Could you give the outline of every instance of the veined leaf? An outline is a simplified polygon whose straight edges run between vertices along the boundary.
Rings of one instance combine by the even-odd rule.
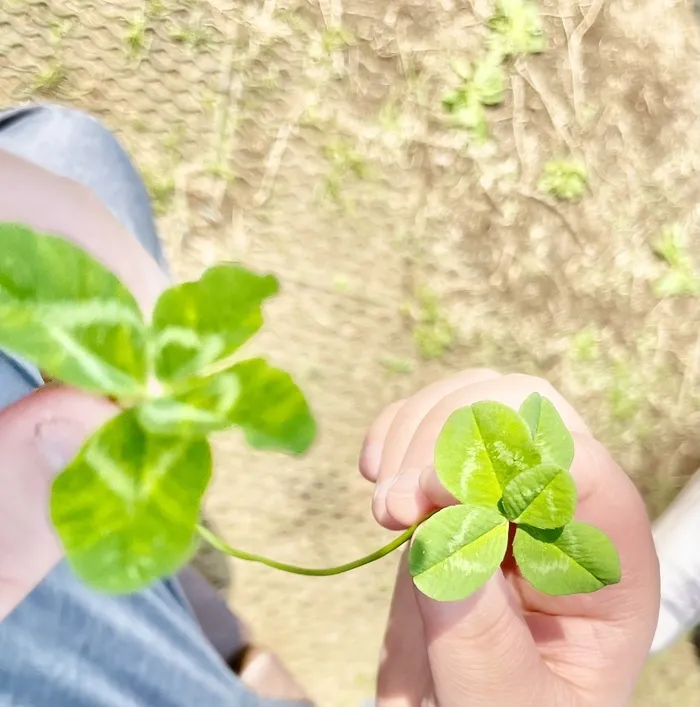
[[[78,247],[56,236],[38,233],[24,225],[0,223],[0,345],[29,360],[52,377],[85,390],[126,398],[138,397],[144,389],[147,369],[145,324],[135,299],[114,274]]]
[[[508,541],[508,523],[501,515],[488,509],[474,506],[459,505],[444,508],[421,524],[415,532],[409,554],[409,570],[418,589],[429,597],[439,601],[456,601],[465,598],[481,587],[498,570],[506,552]]]
[[[577,502],[577,491],[574,481],[569,472],[555,465],[544,464],[523,472],[512,479],[505,487],[501,503],[505,516],[512,522],[547,529],[562,527],[572,520]]]
[[[501,498],[503,490],[509,481],[520,473],[541,463],[540,455],[533,442],[526,424],[512,409],[500,403],[484,401],[454,412],[443,427],[435,447],[435,468],[442,485],[459,500],[465,503],[495,508]]]
[[[513,552],[522,576],[537,590],[555,596],[594,592],[608,585],[618,583],[621,578],[619,556],[613,544],[605,533],[597,528],[577,521],[573,521],[563,528],[552,530],[541,530],[522,526],[517,529],[513,546]]]
[[[316,433],[316,424],[305,398],[289,374],[271,366],[261,359],[251,359],[238,364],[232,369],[238,377],[241,387],[239,400],[229,415],[229,420],[235,425],[240,427],[248,444],[257,449],[275,450],[298,454],[305,452],[312,443]]]
[[[54,481],[51,498],[51,516],[66,551],[67,558],[78,575],[94,588],[113,593],[125,593],[138,590],[158,579],[173,573],[187,561],[194,547],[196,525],[201,499],[210,479],[212,458],[206,440],[150,435],[139,425],[134,410],[128,410],[115,417],[88,440],[78,455]]]
[[[190,282],[171,288],[162,294],[155,306],[153,318],[156,375],[165,382],[199,374],[206,367],[228,357],[260,329],[263,321],[261,308],[263,301],[278,292],[278,281],[271,275],[259,275],[240,266],[231,264],[216,266],[206,271],[199,281]]]
[[[202,435],[236,425],[241,427],[250,446],[262,449],[273,449],[297,454],[306,451],[315,436],[315,423],[304,396],[288,374],[271,366],[262,359],[251,359],[234,365],[226,371],[208,378],[194,380],[183,392],[177,393],[171,398],[160,398],[144,404],[138,408],[139,421],[151,433],[191,436]]]
[[[536,446],[541,454],[543,463],[551,464],[561,467],[566,470],[570,469],[574,456],[574,443],[571,435],[553,404],[538,393],[533,393],[523,403],[519,411],[520,416],[525,420],[529,427]]]

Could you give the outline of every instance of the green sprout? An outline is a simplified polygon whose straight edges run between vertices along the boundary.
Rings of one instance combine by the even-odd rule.
[[[145,47],[146,43],[147,18],[142,14],[134,17],[128,24],[124,36],[129,56],[134,57],[139,56]]]
[[[488,25],[491,31],[489,39],[490,47],[494,52],[503,57],[507,57],[522,54],[534,54],[543,52],[546,48],[546,42],[543,31],[540,13],[537,5],[526,0],[498,0],[496,4],[495,13],[489,20]]]
[[[322,34],[322,45],[323,51],[327,54],[331,54],[334,52],[356,44],[356,40],[350,31],[342,27],[327,27]]]
[[[46,96],[53,96],[57,94],[67,79],[67,73],[61,61],[57,59],[53,59],[46,68],[35,75],[32,84],[32,91],[38,94]]]
[[[609,538],[597,528],[572,520],[577,502],[576,486],[568,470],[574,457],[574,441],[551,403],[535,393],[525,401],[518,414],[503,404],[485,401],[456,411],[446,422],[435,447],[435,467],[442,484],[462,503],[436,512],[365,557],[330,568],[304,568],[234,548],[200,524],[202,500],[211,479],[212,459],[208,435],[236,426],[252,448],[298,454],[308,450],[317,428],[305,398],[290,376],[259,358],[239,359],[239,348],[262,328],[262,305],[279,291],[277,279],[232,264],[213,266],[199,279],[163,291],[147,321],[133,296],[112,272],[70,242],[19,224],[0,224],[0,346],[36,364],[51,379],[114,400],[120,411],[91,436],[51,486],[51,517],[73,571],[85,582],[100,591],[117,594],[133,592],[177,571],[192,557],[199,537],[231,556],[302,576],[338,575],[383,558],[412,539],[408,565],[418,589],[437,600],[456,600],[473,593],[499,569],[508,548],[510,525],[517,525],[512,550],[522,576],[540,591],[553,595],[591,592],[621,580],[618,555]]]
[[[656,282],[654,286],[654,295],[660,298],[700,294],[700,279],[696,273],[686,245],[684,231],[680,224],[674,224],[663,229],[662,235],[653,246],[655,255],[668,265],[668,269]]]
[[[437,295],[429,288],[424,286],[419,288],[416,293],[416,307],[406,306],[406,312],[413,320],[413,339],[422,358],[428,360],[440,358],[453,346],[455,338],[455,328],[447,316],[442,310]]]
[[[549,194],[560,200],[572,200],[580,198],[585,191],[588,181],[588,173],[585,165],[579,161],[569,160],[551,160],[545,164],[543,172],[538,183],[538,188],[541,192]]]
[[[461,62],[453,62],[452,68],[461,80],[460,86],[443,96],[442,105],[449,115],[449,121],[452,125],[469,131],[473,138],[478,141],[484,141],[488,136],[488,129],[486,108],[503,103],[505,78],[500,57],[492,53],[472,64]]]
[[[521,406],[519,413],[500,403],[484,401],[454,412],[443,427],[435,448],[435,468],[442,485],[462,504],[444,508],[430,517],[416,530],[409,556],[409,569],[419,590],[438,601],[455,601],[467,597],[487,582],[500,567],[508,550],[510,525],[516,526],[512,550],[521,575],[537,590],[550,595],[563,595],[592,592],[620,581],[621,573],[617,551],[607,536],[595,527],[573,520],[577,499],[576,485],[568,470],[574,458],[573,439],[550,401],[534,393]]]

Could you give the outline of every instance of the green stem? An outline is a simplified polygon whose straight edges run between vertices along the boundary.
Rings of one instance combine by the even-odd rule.
[[[331,576],[344,573],[383,558],[409,541],[420,523],[417,523],[410,527],[400,535],[383,547],[357,560],[334,567],[318,569],[301,567],[272,560],[259,555],[235,549],[229,545],[221,538],[203,526],[198,524],[198,532],[205,540],[215,548],[233,557],[243,560],[260,563],[275,569],[294,574],[309,576]]]

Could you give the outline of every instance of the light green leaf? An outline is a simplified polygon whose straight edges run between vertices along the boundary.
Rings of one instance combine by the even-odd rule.
[[[504,94],[505,76],[500,57],[492,53],[481,60],[475,63],[472,81],[473,89],[482,104],[486,106],[494,106],[503,102],[504,98]]]
[[[571,435],[553,404],[538,393],[533,393],[523,403],[519,411],[520,416],[525,420],[529,427],[536,446],[541,454],[543,463],[551,464],[561,467],[566,470],[570,469],[574,456],[574,443]]]
[[[249,445],[258,449],[275,450],[298,454],[305,452],[311,444],[316,434],[316,424],[305,398],[289,374],[269,366],[263,359],[251,359],[236,365],[234,369],[241,385],[241,392],[239,400],[229,416],[230,421],[241,428]]]
[[[435,450],[435,468],[442,485],[456,498],[464,503],[496,508],[506,484],[520,473],[540,464],[541,459],[524,421],[510,408],[500,403],[485,401],[455,411],[449,418],[437,439]]]
[[[497,512],[480,507],[460,505],[444,508],[421,524],[415,532],[409,554],[409,569],[417,588],[426,595],[438,601],[456,601],[465,598],[481,587],[499,568],[508,546],[508,522]]]
[[[236,425],[242,428],[247,441],[251,446],[261,449],[272,449],[297,454],[305,452],[314,439],[316,429],[315,422],[304,396],[289,374],[273,367],[262,359],[251,359],[234,365],[225,372],[209,378],[193,380],[183,392],[177,393],[171,398],[160,398],[139,407],[138,414],[142,425],[153,434],[202,435]]]
[[[505,57],[518,54],[539,53],[545,51],[546,45],[539,9],[537,5],[526,0],[497,0],[495,13],[489,20],[488,25],[492,32],[489,42],[492,50]]]
[[[585,192],[588,182],[588,172],[586,166],[583,162],[568,159],[558,160],[549,160],[545,165],[541,176],[538,182],[538,188],[541,192],[549,194],[560,200],[571,200],[580,198]]]
[[[148,431],[154,434],[180,436],[204,436],[211,432],[225,429],[231,426],[230,415],[238,401],[241,391],[240,379],[234,372],[225,372],[206,378],[195,378],[188,382],[186,389],[171,396],[157,398],[146,402],[136,408],[140,424]]]
[[[188,560],[194,547],[196,526],[201,499],[210,479],[212,458],[206,440],[150,435],[139,425],[134,410],[127,410],[110,421],[88,440],[78,455],[54,481],[51,497],[51,515],[70,563],[79,577],[94,588],[112,593],[125,593],[138,590],[158,579],[173,573]]]
[[[617,550],[604,532],[592,526],[577,521],[573,521],[563,528],[554,530],[542,530],[526,527],[518,527],[513,545],[513,552],[522,576],[538,591],[555,596],[594,592],[605,586],[618,583],[621,578],[621,569]]]
[[[128,399],[139,396],[144,389],[147,369],[145,324],[136,301],[115,275],[78,247],[58,237],[39,233],[23,225],[4,223],[0,228],[0,345],[34,363],[47,374],[64,382],[86,390]]]
[[[511,480],[505,487],[501,503],[504,514],[512,522],[548,529],[558,528],[568,523],[573,517],[577,500],[577,490],[573,479],[567,471],[555,465],[544,464],[523,472]]]
[[[155,366],[158,377],[165,382],[201,373],[205,368],[230,356],[262,326],[262,302],[278,292],[278,281],[271,275],[258,275],[240,266],[231,264],[216,266],[206,271],[200,280],[176,286],[163,293],[156,304],[153,316],[156,355]]]

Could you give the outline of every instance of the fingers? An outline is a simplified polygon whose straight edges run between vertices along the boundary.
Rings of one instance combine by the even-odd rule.
[[[561,692],[558,678],[550,671],[538,652],[529,629],[500,570],[483,588],[465,600],[457,602],[437,602],[415,591],[424,630],[434,694],[434,703],[444,707],[514,707],[533,707],[543,705],[571,705],[570,701],[556,698]]]
[[[405,401],[400,400],[387,406],[375,420],[366,436],[359,459],[359,471],[367,480],[375,482],[378,477],[384,443],[395,417],[403,406]]]
[[[572,468],[579,494],[575,518],[603,530],[617,548],[621,565],[621,581],[591,594],[551,597],[538,593],[520,577],[513,577],[533,635],[540,638],[540,653],[554,671],[572,684],[595,684],[601,695],[606,695],[606,704],[627,704],[641,669],[647,657],[656,626],[659,606],[659,569],[648,517],[642,499],[631,481],[602,445],[589,435],[575,435],[576,453]],[[615,666],[615,670],[601,670],[600,665]]]
[[[87,188],[69,179],[60,177],[26,160],[0,150],[0,221],[14,221],[27,224],[37,229],[62,236],[83,248],[113,271],[132,292],[146,312],[150,311],[158,296],[167,286],[167,278],[136,238],[124,228],[105,205]]]
[[[371,429],[367,437],[366,445],[376,450],[381,448],[381,453],[375,452],[375,457],[380,459],[378,468],[366,469],[366,476],[377,481],[373,511],[378,522],[390,529],[397,529],[403,526],[388,514],[385,508],[386,495],[401,467],[403,456],[413,434],[420,424],[424,416],[441,400],[452,391],[479,381],[497,378],[499,374],[486,369],[475,369],[462,372],[448,379],[439,381],[425,388],[408,400],[399,408],[395,410],[387,431],[386,419],[381,416]]]
[[[432,389],[441,393],[441,398],[436,394],[408,399],[395,416],[383,444],[382,466],[373,502],[373,511],[379,523],[391,529],[406,527],[414,523],[435,507],[449,503],[451,498],[443,492],[432,468],[435,443],[446,420],[455,410],[485,399],[501,402],[517,410],[524,400],[533,392],[539,392],[554,404],[570,430],[588,434],[587,425],[570,404],[547,382],[538,378],[520,375],[496,376],[490,372],[477,372],[470,384]],[[398,464],[392,473],[389,463],[400,457]],[[402,419],[410,421],[407,428],[402,427]],[[465,374],[462,381],[471,379]]]
[[[53,531],[48,514],[48,500],[52,479],[73,457],[89,434],[115,413],[116,408],[108,402],[68,389],[50,387],[36,392],[0,413],[0,485],[3,490],[0,496],[0,556],[2,560],[2,572],[0,576],[0,621],[4,618],[49,571],[60,558],[62,553]]]

